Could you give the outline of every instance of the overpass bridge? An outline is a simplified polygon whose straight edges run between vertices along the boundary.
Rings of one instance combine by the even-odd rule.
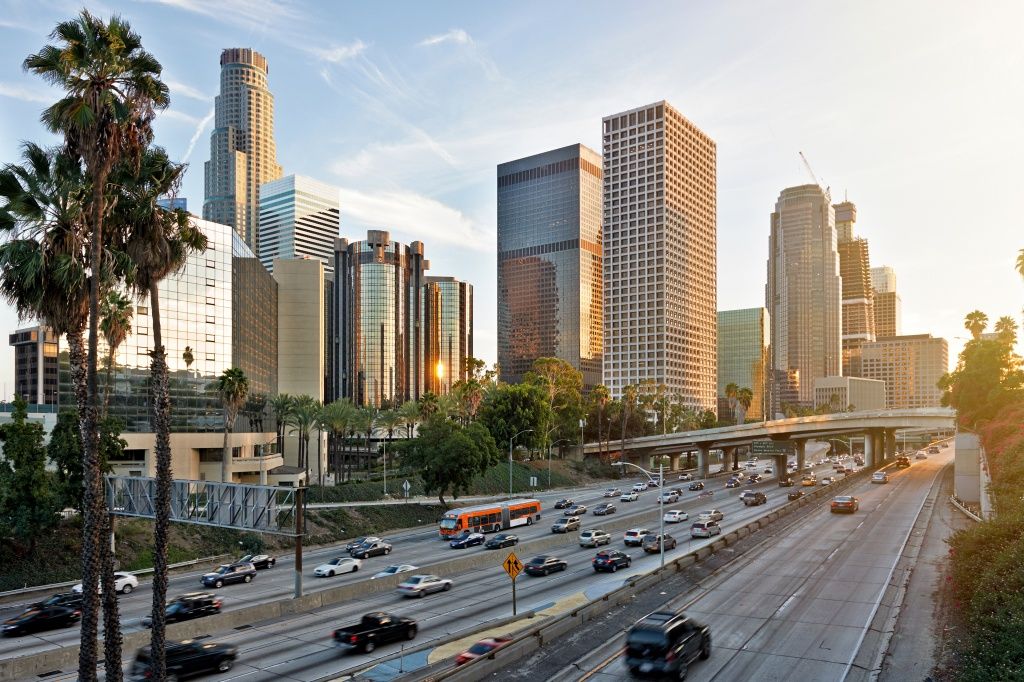
[[[672,469],[677,469],[680,455],[697,453],[700,477],[707,478],[711,450],[720,449],[736,463],[739,447],[748,446],[757,441],[789,443],[797,458],[799,470],[803,470],[805,445],[808,440],[842,436],[864,437],[865,461],[870,466],[896,454],[896,432],[901,431],[920,430],[940,432],[955,430],[955,411],[948,408],[917,408],[909,409],[846,412],[784,419],[629,439],[624,442],[613,440],[604,447],[596,443],[585,444],[583,451],[584,456],[597,456],[603,453],[617,454],[625,461],[645,465],[655,456],[669,456]],[[785,471],[786,454],[775,454],[776,471]]]

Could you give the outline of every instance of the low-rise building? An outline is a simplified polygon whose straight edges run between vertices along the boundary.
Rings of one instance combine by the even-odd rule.
[[[815,378],[814,385],[815,407],[828,406],[831,411],[857,411],[885,409],[885,382],[879,380],[840,376]]]

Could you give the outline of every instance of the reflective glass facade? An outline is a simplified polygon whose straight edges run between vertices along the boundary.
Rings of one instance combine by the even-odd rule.
[[[753,397],[750,407],[746,412],[745,419],[763,419],[768,379],[767,368],[770,338],[769,316],[765,307],[733,310],[719,311],[717,315],[718,329],[717,347],[718,363],[717,389],[720,407],[726,398],[725,387],[732,382],[738,387],[751,389]],[[719,411],[720,419],[732,416]]]
[[[425,358],[423,366],[426,389],[440,395],[447,394],[456,382],[467,379],[466,361],[473,356],[473,286],[450,277],[427,277],[422,290],[424,318],[423,322]]]
[[[259,257],[265,268],[273,273],[273,258],[316,258],[324,264],[327,279],[333,279],[334,243],[340,232],[340,205],[338,188],[303,176],[291,175],[260,186],[259,213]]]
[[[205,252],[190,256],[182,270],[164,280],[159,286],[163,343],[166,350],[170,376],[172,431],[182,432],[223,430],[221,403],[209,386],[224,370],[234,366],[242,369],[249,379],[251,393],[276,393],[277,383],[277,285],[241,239],[229,226],[196,220],[209,242]],[[111,371],[109,412],[126,422],[126,432],[151,432],[151,402],[149,389],[150,351],[152,347],[152,318],[148,295],[137,301],[131,332],[117,351]],[[60,402],[66,405],[75,405],[66,351],[61,353],[60,371]],[[100,386],[106,386],[105,360],[100,373]],[[102,359],[108,352],[101,340],[99,352]]]
[[[41,326],[17,330],[9,336],[9,344],[14,348],[15,368],[15,379],[14,394],[23,397],[29,404],[48,405],[56,405],[58,401],[58,338],[49,328]]]
[[[581,371],[585,388],[600,384],[603,347],[603,308],[601,196],[601,155],[578,144],[498,165],[497,173],[498,305],[498,358],[502,381],[519,382],[538,357],[560,357]]]

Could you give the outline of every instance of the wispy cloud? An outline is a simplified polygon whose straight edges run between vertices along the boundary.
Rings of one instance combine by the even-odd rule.
[[[246,29],[264,32],[270,28],[280,28],[283,22],[299,20],[302,14],[289,3],[278,0],[262,0],[256,8],[250,0],[219,0],[213,3],[206,0],[141,0],[149,3],[163,5],[198,14],[217,20],[223,23],[239,26]]]
[[[482,252],[493,252],[495,248],[495,235],[482,229],[463,212],[429,197],[406,190],[370,192],[344,188],[340,192],[342,211],[353,220],[369,227],[387,229],[435,244],[442,242]]]
[[[463,28],[453,28],[446,33],[430,36],[416,44],[421,47],[433,47],[445,44],[453,44],[461,47],[465,55],[477,63],[483,70],[488,79],[495,81],[500,80],[501,76],[497,66],[482,47]]]
[[[38,90],[15,84],[6,83],[0,82],[0,96],[3,96],[20,100],[24,102],[50,104],[54,103],[58,97],[43,90]]]
[[[202,120],[197,123],[195,130],[190,140],[186,151],[181,159],[182,163],[187,162],[193,152],[196,145],[206,129],[213,120],[215,113],[215,108],[211,107],[207,115]]]
[[[172,96],[179,95],[192,99],[206,102],[212,100],[211,96],[187,84],[172,80],[164,80],[170,90]]]
[[[197,125],[201,120],[200,118],[177,110],[169,109],[165,109],[158,114],[158,118],[170,119],[192,125]]]
[[[32,31],[33,29],[27,25],[16,22],[6,19],[0,19],[0,28],[27,31]]]
[[[333,45],[328,48],[308,48],[308,51],[319,59],[326,62],[334,64],[342,64],[351,60],[363,54],[369,46],[362,41],[358,39],[353,42],[346,45]]]

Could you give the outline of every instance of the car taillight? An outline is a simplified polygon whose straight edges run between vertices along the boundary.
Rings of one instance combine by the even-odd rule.
[[[351,641],[349,642],[355,644],[358,640],[358,637],[355,635],[351,635],[349,639]]]
[[[219,600],[215,600],[214,604],[215,608],[221,608],[222,604],[222,601],[218,599]]]
[[[677,658],[675,652],[670,650],[666,655],[665,659],[667,663],[673,661]]]

